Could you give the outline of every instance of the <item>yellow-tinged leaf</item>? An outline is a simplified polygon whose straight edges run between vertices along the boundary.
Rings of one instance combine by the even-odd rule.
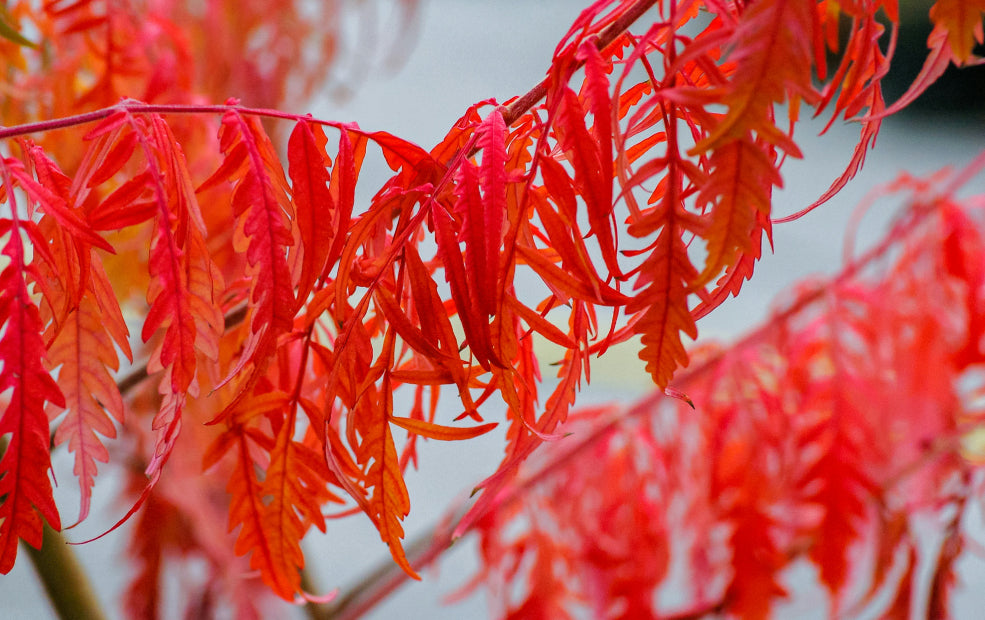
[[[930,16],[935,25],[944,29],[947,33],[947,37],[955,64],[962,65],[971,59],[976,40],[980,43],[983,41],[983,14],[985,14],[985,0],[939,0],[930,10]]]

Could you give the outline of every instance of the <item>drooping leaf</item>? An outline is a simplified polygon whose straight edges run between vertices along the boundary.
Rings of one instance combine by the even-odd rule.
[[[297,124],[288,144],[289,173],[293,183],[292,194],[301,239],[302,265],[300,272],[297,296],[302,301],[306,299],[315,282],[325,268],[335,236],[341,236],[342,228],[335,228],[336,205],[328,186],[330,178],[325,166],[325,157],[323,153],[324,135],[319,127],[313,127],[303,121]]]
[[[465,243],[465,267],[469,275],[468,286],[473,302],[480,314],[476,319],[477,325],[486,321],[481,317],[495,316],[498,306],[499,291],[500,248],[506,211],[506,151],[505,146],[506,128],[499,110],[493,110],[477,130],[476,147],[482,149],[482,164],[478,167],[465,161],[458,171],[457,179],[455,212],[462,220],[459,241]]]
[[[0,220],[0,230],[9,236],[2,253],[9,262],[0,274],[0,316],[3,332],[0,338],[0,393],[9,393],[9,400],[0,417],[0,436],[10,436],[0,462],[0,558],[0,575],[9,573],[15,562],[19,539],[36,548],[40,548],[42,540],[42,518],[56,531],[61,528],[60,517],[54,502],[48,472],[51,467],[49,448],[49,424],[44,409],[46,402],[63,408],[66,400],[43,364],[46,353],[39,314],[23,277],[28,268],[15,204],[10,205],[14,219]],[[2,180],[9,197],[12,192],[10,171],[5,161],[0,164],[3,172]]]
[[[575,171],[574,184],[585,203],[592,234],[596,237],[606,266],[613,275],[621,274],[616,255],[616,240],[613,230],[613,204],[611,183],[602,175],[612,168],[608,161],[603,162],[603,158],[611,156],[611,143],[601,147],[585,126],[585,111],[576,94],[571,89],[565,89],[561,95],[557,123],[561,145]],[[596,118],[597,123],[605,122]]]
[[[259,571],[264,583],[279,596],[291,601],[300,588],[300,576],[293,565],[286,572],[276,553],[273,537],[279,534],[274,531],[268,532],[264,520],[266,509],[262,491],[262,482],[258,480],[256,472],[254,439],[237,426],[231,432],[236,441],[228,443],[228,448],[234,451],[234,468],[226,489],[231,498],[229,513],[229,531],[239,528],[234,550],[238,556],[250,553],[250,567]]]
[[[643,311],[643,316],[635,325],[636,332],[642,335],[642,349],[638,355],[646,362],[646,369],[659,389],[665,388],[678,367],[687,366],[688,360],[681,334],[697,338],[697,328],[687,304],[688,284],[699,275],[688,259],[687,249],[680,237],[675,234],[676,228],[668,226],[658,237],[650,255],[644,263],[640,282],[647,286],[627,307],[627,311]]]
[[[453,298],[471,349],[477,360],[484,368],[489,368],[490,362],[493,356],[488,339],[488,321],[481,316],[471,300],[470,289],[466,275],[465,262],[454,229],[454,221],[441,205],[435,202],[430,215],[434,224],[438,255],[444,266],[446,280],[450,285]]]
[[[67,415],[58,425],[53,441],[55,446],[67,443],[69,451],[75,453],[74,473],[78,477],[81,492],[80,523],[87,517],[98,462],[107,463],[110,456],[99,435],[112,439],[117,435],[114,423],[123,423],[123,402],[116,384],[108,372],[118,370],[119,364],[112,335],[107,333],[99,307],[93,298],[87,295],[77,310],[71,313],[48,350],[48,361],[52,368],[58,368],[58,383],[65,397]]]
[[[366,505],[383,541],[387,544],[394,560],[411,578],[420,579],[408,561],[401,542],[404,532],[401,522],[410,512],[410,500],[404,480],[389,423],[392,394],[386,393],[367,393],[359,402],[359,413],[365,418],[360,423],[364,437],[356,452],[358,460],[365,468],[365,483],[370,492]],[[384,380],[383,391],[388,387]]]
[[[220,135],[221,146],[227,157],[226,162],[212,178],[218,180],[230,179],[235,182],[232,199],[233,214],[240,220],[238,232],[245,243],[245,254],[251,278],[250,303],[247,323],[250,328],[250,335],[243,348],[244,352],[232,374],[238,373],[249,362],[254,368],[244,386],[246,392],[273,351],[277,338],[292,328],[296,305],[293,283],[287,259],[287,249],[294,244],[289,223],[293,213],[288,196],[286,179],[271,142],[257,120],[229,111],[224,117]]]
[[[278,594],[288,600],[302,592],[300,570],[306,566],[300,543],[307,530],[314,525],[324,533],[326,525],[321,512],[323,504],[330,500],[342,503],[340,499],[327,492],[326,470],[321,459],[307,447],[291,439],[292,425],[285,423],[270,453],[270,462],[259,494],[265,503],[262,509],[261,524],[265,540],[263,551],[269,553],[270,566],[260,568],[270,572],[263,576],[268,583],[279,584]],[[289,593],[281,587],[288,582],[292,589]]]
[[[771,204],[772,188],[781,184],[781,180],[769,153],[763,151],[762,145],[748,139],[738,139],[714,151],[710,158],[711,173],[706,185],[698,195],[697,202],[702,205],[710,204],[709,224],[706,230],[707,252],[704,269],[692,286],[700,286],[718,275],[722,269],[735,263],[735,257],[741,253],[758,253],[759,249],[752,246],[754,238],[761,238],[755,229],[759,222],[769,216]],[[757,219],[757,212],[765,217]]]
[[[396,416],[391,416],[390,421],[412,433],[433,439],[446,441],[470,439],[486,433],[496,427],[499,423],[490,423],[470,428],[452,427],[414,419]]]
[[[777,0],[749,5],[742,13],[733,36],[737,47],[728,60],[737,66],[730,77],[723,102],[729,107],[727,112],[706,137],[693,146],[692,153],[700,153],[722,146],[728,141],[744,137],[748,131],[755,131],[758,137],[781,148],[789,154],[799,158],[800,150],[788,136],[774,124],[771,108],[775,104],[796,98],[812,103],[817,99],[810,77],[814,57],[812,43],[819,35],[815,2],[800,0]]]

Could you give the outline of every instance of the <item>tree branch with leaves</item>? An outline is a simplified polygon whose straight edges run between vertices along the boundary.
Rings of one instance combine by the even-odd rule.
[[[161,576],[168,558],[199,557],[209,568],[209,578],[186,594],[190,608],[207,615],[220,600],[245,617],[261,613],[243,574],[254,573],[278,598],[321,600],[304,588],[302,541],[314,527],[325,533],[331,513],[360,514],[374,524],[394,561],[410,578],[419,576],[402,543],[411,501],[403,475],[418,458],[419,440],[465,441],[506,425],[503,462],[475,487],[482,495],[456,523],[453,538],[477,528],[494,537],[505,520],[500,499],[517,484],[519,468],[546,442],[561,438],[592,361],[616,344],[640,337],[639,355],[659,392],[682,398],[714,389],[671,384],[691,359],[684,342],[698,336],[697,321],[740,290],[772,236],[772,198],[785,158],[801,156],[793,133],[804,109],[861,126],[851,164],[811,209],[837,193],[859,169],[884,117],[914,98],[950,64],[970,64],[982,31],[981,7],[967,1],[935,6],[928,64],[901,101],[887,106],[879,88],[892,56],[899,13],[894,2],[846,4],[799,0],[745,3],[602,0],[588,5],[557,45],[544,80],[522,98],[475,103],[430,150],[383,131],[277,109],[314,91],[320,69],[304,62],[303,45],[317,45],[330,61],[341,32],[336,21],[305,19],[305,3],[184,2],[9,2],[2,16],[3,87],[0,231],[7,260],[0,275],[0,383],[5,401],[0,432],[10,438],[0,468],[0,572],[11,570],[20,539],[37,548],[45,523],[59,531],[62,513],[50,494],[51,446],[73,453],[81,498],[78,521],[85,521],[100,462],[125,470],[131,508],[108,532],[133,517],[136,575],[125,598],[129,614],[144,618],[158,614]],[[751,447],[741,442],[706,447],[730,451],[714,474],[709,517],[737,524],[730,543],[737,573],[754,580],[696,600],[697,610],[731,609],[758,618],[781,591],[774,578],[792,547],[760,533],[776,526],[764,502],[768,466],[736,471]],[[563,612],[568,587],[551,566],[590,560],[549,540],[563,522],[528,533],[539,593],[509,613]],[[805,418],[801,432],[833,435],[846,455],[861,449],[846,418]],[[807,546],[833,595],[845,581],[845,560]],[[662,533],[653,531],[650,579],[660,581],[670,557]],[[558,347],[557,382],[543,382],[538,342]],[[379,187],[364,187],[366,157],[382,157],[390,175]],[[597,615],[628,585],[614,582],[595,586]],[[717,403],[698,410],[713,434],[729,430]],[[655,507],[641,500],[611,526],[627,529]],[[872,485],[871,472],[850,470],[840,484]],[[826,490],[858,508],[857,489]],[[852,347],[827,342],[835,367]],[[460,415],[445,420],[437,404],[451,400]],[[855,524],[817,524],[846,534],[849,543]],[[811,471],[821,488],[841,475]],[[490,421],[490,404],[506,404],[506,415]],[[611,492],[636,492],[632,475]],[[501,547],[490,568],[516,551]],[[578,484],[594,485],[591,472],[579,472]],[[642,613],[642,598],[625,609]]]

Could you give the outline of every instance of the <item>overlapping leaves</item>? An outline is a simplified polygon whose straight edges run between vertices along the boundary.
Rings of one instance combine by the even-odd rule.
[[[418,439],[465,440],[490,431],[482,405],[493,399],[507,404],[505,457],[459,529],[473,525],[542,441],[556,439],[596,354],[635,335],[641,338],[640,356],[661,391],[687,362],[686,341],[697,337],[697,319],[740,290],[771,234],[771,198],[784,156],[800,156],[792,134],[803,105],[839,118],[862,116],[863,130],[850,165],[822,201],[856,172],[886,110],[878,85],[889,61],[875,13],[884,10],[896,28],[895,3],[837,4],[804,0],[747,3],[600,1],[588,6],[560,43],[536,98],[473,105],[431,152],[382,131],[237,105],[188,107],[125,102],[61,123],[68,126],[101,120],[69,154],[51,140],[21,144],[23,158],[5,158],[2,190],[13,215],[2,220],[9,262],[3,272],[3,388],[13,390],[0,424],[12,436],[2,464],[5,493],[0,568],[10,569],[19,538],[38,544],[40,514],[53,526],[60,520],[49,495],[46,401],[58,422],[54,441],[75,451],[84,519],[96,470],[120,424],[142,423],[154,431],[140,463],[150,480],[133,509],[146,502],[175,451],[183,424],[208,425],[203,458],[227,493],[236,549],[282,599],[301,595],[302,539],[313,526],[325,531],[324,505],[339,502],[371,519],[399,566],[416,574],[400,543],[411,504],[403,474],[417,458]],[[68,99],[80,112],[119,94],[137,94],[154,103],[170,91],[180,100],[194,88],[163,52],[158,66],[133,65],[132,76],[112,69],[141,42],[157,49],[162,37],[92,3],[51,3],[31,20],[56,42],[119,25],[123,37],[85,58],[96,84]],[[934,49],[948,61],[966,63],[981,26],[977,5],[951,2],[935,9]],[[823,504],[832,493],[843,498],[844,518],[818,527],[852,538],[863,474],[836,471],[822,458],[803,474],[818,488],[810,500]],[[751,493],[760,483],[719,471],[740,498],[719,508],[755,530],[771,520]],[[130,358],[125,317],[136,317],[144,347],[133,380],[114,386],[119,350]],[[364,161],[379,154],[392,174],[369,199],[356,198]],[[837,418],[809,421],[843,454],[855,455],[859,441],[843,434]],[[556,383],[543,398],[538,342],[559,346]],[[758,600],[777,591],[768,563],[756,588],[733,593],[737,600]],[[267,123],[293,121],[284,165]],[[445,392],[460,403],[456,420],[438,420],[437,404]],[[834,591],[846,578],[837,561],[825,561],[824,579]],[[774,556],[776,548],[743,549],[737,537],[736,557]],[[836,27],[842,12],[853,18],[842,50]],[[940,68],[937,60],[906,98],[912,97]],[[14,197],[26,195],[29,207],[19,220]],[[842,53],[829,78],[826,51]],[[25,67],[27,50],[3,52]],[[705,9],[700,32],[684,29]],[[652,26],[629,33],[645,13]],[[126,407],[138,421],[123,421]]]
[[[752,619],[771,617],[782,603],[826,600],[830,615],[895,617],[960,615],[950,599],[962,577],[975,570],[976,503],[981,494],[982,446],[982,281],[985,253],[980,182],[985,154],[968,171],[934,180],[900,179],[893,187],[909,195],[908,206],[882,241],[832,279],[810,283],[735,347],[705,347],[699,365],[676,380],[698,410],[655,394],[630,407],[607,406],[575,412],[575,441],[553,444],[525,464],[517,482],[504,488],[485,518],[476,523],[483,563],[476,578],[489,588],[494,609],[506,615],[550,605],[552,615],[636,618],[729,616]],[[565,584],[550,593],[539,589],[542,583]],[[928,598],[912,596],[926,586]],[[812,563],[813,575],[800,570]]]

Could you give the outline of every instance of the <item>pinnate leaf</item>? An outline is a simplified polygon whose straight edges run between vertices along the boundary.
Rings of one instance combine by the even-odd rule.
[[[9,392],[9,401],[0,417],[0,436],[9,435],[9,441],[0,460],[0,557],[0,574],[7,574],[14,565],[19,539],[39,549],[42,541],[42,517],[55,531],[61,528],[60,516],[52,498],[52,489],[48,474],[50,463],[48,418],[44,410],[46,402],[61,407],[66,406],[64,397],[44,366],[45,353],[40,316],[23,278],[27,267],[19,223],[16,214],[16,205],[12,205],[14,219],[0,221],[2,232],[10,235],[2,252],[9,262],[0,274],[0,319],[3,332],[0,338],[0,393]],[[9,196],[11,176],[7,164],[3,161],[3,180]]]
[[[690,262],[683,240],[675,233],[675,227],[669,226],[659,234],[652,251],[644,263],[638,285],[648,285],[627,306],[628,312],[643,310],[643,315],[635,326],[637,333],[641,333],[643,347],[639,354],[658,389],[666,388],[676,369],[689,363],[682,339],[682,333],[692,338],[697,338],[697,328],[688,306],[688,285],[697,278],[697,271]]]
[[[700,205],[711,204],[710,222],[706,230],[707,256],[704,269],[692,286],[699,286],[718,275],[722,269],[735,263],[736,256],[741,253],[758,253],[759,248],[753,247],[754,238],[758,240],[761,236],[756,229],[760,222],[769,216],[773,186],[780,186],[781,180],[768,150],[764,153],[763,144],[746,138],[734,141],[716,150],[710,157],[711,173],[697,200]],[[758,219],[757,212],[764,217]]]
[[[287,249],[294,244],[290,224],[293,213],[288,195],[288,184],[273,146],[257,119],[231,111],[224,116],[220,133],[220,143],[226,157],[220,168],[204,186],[227,180],[233,181],[232,210],[239,221],[240,247],[245,239],[245,252],[251,284],[248,320],[250,334],[243,347],[244,352],[231,376],[236,374],[251,362],[255,368],[244,384],[242,393],[246,393],[271,354],[278,337],[292,328],[296,305],[293,281],[287,259]]]
[[[802,0],[777,0],[750,4],[742,14],[734,35],[735,51],[729,59],[736,67],[729,80],[724,101],[728,107],[727,115],[692,149],[691,153],[700,153],[721,146],[730,140],[744,137],[748,131],[755,131],[759,137],[780,147],[790,155],[800,156],[800,150],[789,137],[773,123],[771,105],[795,98],[801,98],[812,103],[818,99],[811,82],[813,55],[812,43],[818,35],[816,3]]]
[[[78,309],[71,313],[48,350],[48,363],[53,368],[58,368],[58,383],[65,397],[67,412],[66,416],[58,425],[53,442],[55,446],[67,443],[70,451],[75,453],[74,473],[78,477],[81,490],[80,522],[88,516],[92,489],[97,471],[96,462],[108,463],[109,455],[99,436],[116,438],[114,422],[123,423],[123,400],[108,370],[117,371],[119,364],[113,337],[104,326],[104,319],[95,300],[87,294]]]
[[[289,173],[292,181],[293,200],[301,242],[302,262],[298,285],[298,300],[304,300],[325,269],[335,237],[344,227],[335,227],[335,220],[337,208],[329,187],[330,177],[325,165],[327,157],[324,153],[325,138],[321,128],[302,121],[297,124],[291,135],[288,146]]]
[[[420,579],[408,561],[401,542],[404,532],[401,522],[410,512],[410,500],[389,423],[391,416],[388,409],[392,406],[390,393],[378,393],[370,386],[369,392],[360,399],[357,412],[362,419],[359,423],[364,437],[355,453],[359,463],[365,467],[364,482],[370,493],[366,503],[366,507],[383,540],[388,546],[394,560],[411,578]],[[383,381],[382,390],[388,389],[388,381]]]

